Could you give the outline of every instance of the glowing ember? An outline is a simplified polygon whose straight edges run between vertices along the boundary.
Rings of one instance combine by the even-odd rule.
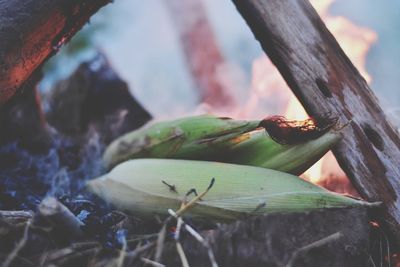
[[[376,228],[379,228],[380,227],[378,222],[374,221],[370,221],[370,223],[369,221],[370,225]]]

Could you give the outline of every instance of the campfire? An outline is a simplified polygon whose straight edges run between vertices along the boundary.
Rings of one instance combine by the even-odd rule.
[[[51,2],[30,0],[22,4],[15,1],[0,4],[0,74],[0,261],[2,266],[397,266],[400,236],[399,185],[400,141],[397,131],[391,126],[368,85],[372,79],[366,70],[366,53],[378,37],[372,30],[354,25],[346,18],[329,15],[328,8],[333,1],[279,0],[232,0],[234,5],[265,52],[249,66],[250,84],[246,89],[239,81],[220,47],[214,25],[209,21],[204,2],[199,0],[166,0],[164,6],[179,40],[185,65],[197,91],[198,100],[191,110],[172,115],[157,116],[147,109],[114,68],[106,52],[97,51],[96,56],[80,64],[71,75],[52,84],[50,89],[41,92],[37,87],[56,66],[43,64],[59,51],[108,0]]]

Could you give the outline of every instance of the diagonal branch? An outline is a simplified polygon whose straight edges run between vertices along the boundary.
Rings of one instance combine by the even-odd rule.
[[[111,1],[109,0],[9,0],[0,0],[0,106],[11,98],[43,63],[49,58],[80,29],[98,9]]]
[[[317,119],[329,117],[337,118],[340,122],[344,124],[350,121],[350,126],[345,129],[343,139],[334,149],[334,153],[340,165],[352,181],[362,197],[372,201],[383,201],[386,208],[384,225],[395,235],[396,240],[400,242],[400,140],[397,133],[387,120],[376,98],[363,78],[345,54],[308,1],[304,0],[232,0],[248,24],[264,50],[275,64],[290,87],[299,99],[309,114]]]

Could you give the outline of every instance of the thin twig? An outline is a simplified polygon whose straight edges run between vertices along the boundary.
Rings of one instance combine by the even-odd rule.
[[[182,228],[183,222],[182,218],[180,216],[177,220],[177,225],[174,238],[175,238],[176,246],[178,254],[181,260],[182,264],[183,267],[189,267],[189,264],[187,258],[185,254],[182,246],[180,242],[180,233]],[[185,205],[183,202],[182,205]]]
[[[13,262],[17,260],[21,266],[28,267],[37,267],[37,264],[32,261],[33,259],[22,257],[18,255],[19,256],[16,256]],[[0,252],[0,257],[1,259],[5,259],[9,254],[10,253],[4,253]],[[0,267],[1,265],[2,267],[1,263],[0,261]],[[16,264],[12,265],[13,266]]]
[[[119,267],[122,267],[123,265],[126,254],[127,246],[127,242],[125,236],[123,236],[122,239],[122,246],[119,256],[117,260],[117,265],[115,266]]]
[[[127,243],[130,244],[131,244],[138,241],[147,240],[157,237],[159,233],[153,233],[153,234],[137,235],[136,234],[135,238],[127,239]]]
[[[369,259],[373,266],[373,267],[377,267],[371,255],[369,255]]]
[[[392,266],[391,263],[390,246],[389,241],[386,234],[385,234],[383,230],[382,232],[384,236],[386,241],[387,251],[388,266],[390,267]]]
[[[25,227],[23,236],[20,241],[19,241],[15,247],[8,256],[1,266],[4,267],[8,267],[18,255],[19,251],[24,247],[28,239],[28,235],[30,226],[31,224],[31,220],[28,220]]]
[[[176,241],[176,246],[178,254],[181,260],[182,266],[185,267],[190,267],[186,256],[184,252],[183,248],[180,242],[178,241]]]
[[[380,243],[379,241],[380,251],[380,267],[384,266],[383,265],[383,254],[382,239],[382,234],[379,235]]]
[[[141,260],[145,263],[149,264],[156,267],[164,267],[166,266],[155,261],[153,261],[149,259],[142,257]]]
[[[84,257],[91,255],[95,256],[101,249],[101,244],[97,242],[80,242],[71,245],[67,247],[47,252],[42,255],[42,259],[39,261],[41,262],[39,266],[59,266],[64,265],[75,260],[79,258]]]
[[[189,266],[187,260],[180,242],[179,241],[181,227],[184,226],[186,230],[200,242],[207,250],[210,261],[213,267],[218,267],[218,263],[217,265],[214,254],[211,248],[206,240],[190,226],[186,224],[180,216],[189,209],[191,208],[206,195],[213,186],[215,182],[215,178],[212,178],[210,183],[206,190],[202,193],[197,196],[197,192],[195,197],[187,203],[186,197],[192,192],[196,192],[196,190],[192,189],[187,193],[183,202],[179,210],[175,212],[169,208],[168,212],[171,216],[177,219],[177,230],[175,236],[177,250],[182,262],[182,265],[185,267]]]
[[[373,266],[374,267],[376,267],[376,265],[374,261],[374,260],[371,255],[369,255],[369,259],[371,262]]]
[[[154,258],[155,261],[158,262],[161,260],[162,253],[163,251],[165,238],[166,234],[167,222],[165,222],[162,227],[158,235],[158,237],[156,245],[156,250]]]
[[[155,246],[155,240],[154,242],[150,242],[144,245],[139,245],[132,251],[126,251],[126,253],[124,261],[124,265],[127,266],[131,266],[134,260],[136,260],[138,256],[147,251]]]
[[[296,250],[293,254],[293,255],[287,265],[289,267],[293,266],[293,265],[300,255],[312,249],[321,247],[322,246],[334,241],[338,240],[343,237],[343,234],[341,232],[337,232],[335,233],[330,235],[300,248]]]
[[[158,236],[155,255],[154,257],[154,261],[157,262],[161,261],[162,253],[163,252],[166,233],[167,224],[168,224],[172,217],[170,216],[165,220],[161,229],[158,235]],[[186,204],[185,205],[186,200],[184,200],[180,208],[176,213],[178,217],[188,210],[189,209],[198,201],[207,194],[207,192],[211,189],[215,182],[215,178],[212,178],[210,183],[206,190],[202,193],[191,200]]]
[[[390,244],[386,234],[379,225],[377,228],[379,230],[380,242],[380,249],[381,253],[380,257],[381,263],[380,261],[380,266],[383,266],[383,254],[382,239],[382,235],[385,240],[387,253],[387,258],[388,264],[386,264],[390,267],[393,265],[391,265],[390,250]]]
[[[155,246],[155,242],[150,242],[150,243],[136,247],[135,250],[129,252],[128,251],[126,255],[133,260],[134,259],[140,254]]]
[[[182,220],[182,223],[186,230],[199,242],[207,249],[208,254],[212,267],[218,267],[218,265],[215,259],[215,257],[210,245],[208,243],[200,234],[189,225],[187,224]],[[177,219],[179,218],[178,216],[173,210],[169,209],[168,211],[170,215],[171,215]]]
[[[194,205],[203,197],[207,194],[214,184],[215,182],[215,178],[212,178],[210,183],[206,190],[202,193],[198,195],[191,200],[185,205],[180,208],[176,213],[178,217],[182,215],[185,211],[189,209]]]
[[[175,235],[175,240],[178,241],[179,241],[180,237],[180,234],[183,223],[183,221],[181,217],[180,216],[177,220],[177,225]]]

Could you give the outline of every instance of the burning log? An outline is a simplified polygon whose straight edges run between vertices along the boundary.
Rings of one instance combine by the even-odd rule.
[[[310,115],[318,120],[330,117],[337,119],[341,124],[350,124],[343,132],[343,138],[333,151],[340,165],[352,181],[362,197],[370,201],[382,201],[387,209],[382,223],[394,236],[396,240],[400,243],[400,205],[398,201],[400,194],[398,187],[400,180],[400,140],[397,133],[387,120],[376,98],[364,79],[350,61],[308,1],[302,0],[233,0],[239,11],[249,25],[255,36]]]
[[[111,1],[107,0],[80,1],[60,0],[30,0],[28,1],[0,1],[0,34],[1,38],[0,47],[0,106],[8,101],[35,72],[49,58],[80,29],[97,10]]]
[[[225,60],[219,48],[217,41],[207,17],[205,7],[203,2],[198,0],[188,0],[184,1],[178,0],[169,0],[165,2],[169,10],[180,39],[185,57],[193,78],[200,91],[201,100],[215,108],[228,107],[233,104],[234,100],[229,93],[229,88],[223,84],[221,74],[218,73],[225,62]]]

